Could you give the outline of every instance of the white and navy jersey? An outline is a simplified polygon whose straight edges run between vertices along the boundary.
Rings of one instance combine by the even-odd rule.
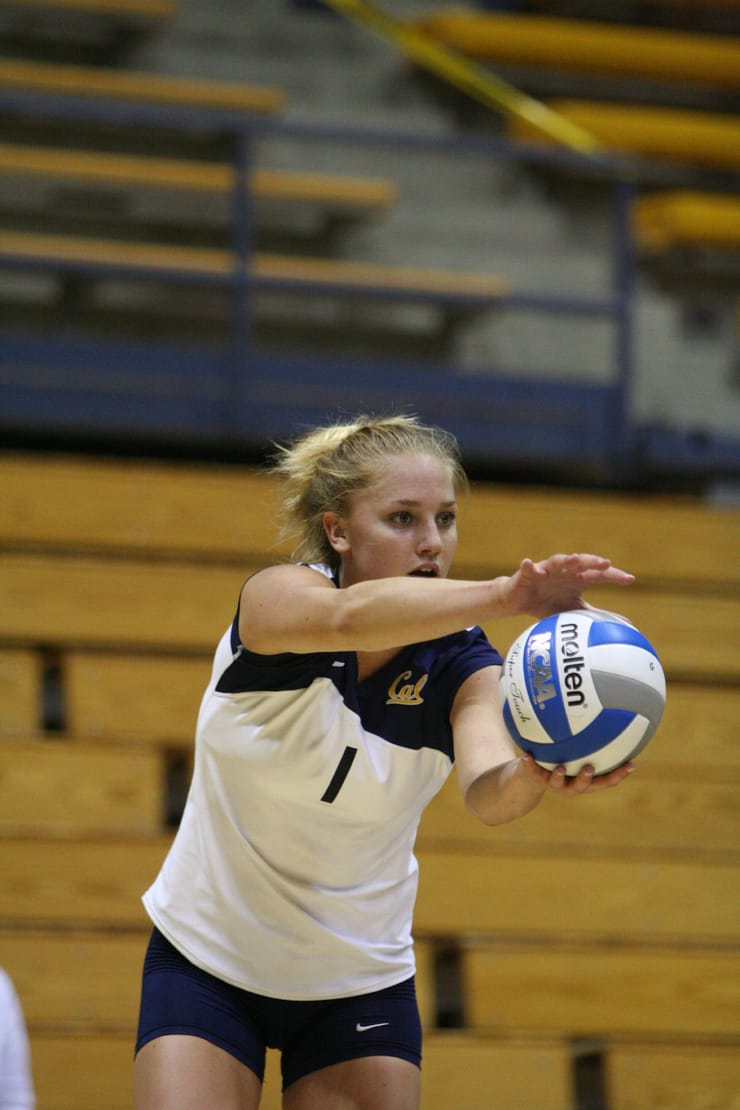
[[[234,985],[266,996],[297,1000],[352,996],[391,986],[413,974],[412,918],[417,886],[417,864],[413,849],[421,812],[447,779],[455,758],[449,714],[458,688],[474,671],[502,661],[479,628],[404,648],[379,671],[359,683],[354,652],[257,655],[240,644],[237,618],[217,647],[211,680],[203,698],[197,726],[194,776],[181,825],[160,873],[144,897],[145,908],[161,932],[194,964]]]

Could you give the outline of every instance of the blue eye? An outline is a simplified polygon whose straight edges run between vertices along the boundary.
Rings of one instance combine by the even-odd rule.
[[[447,512],[440,513],[437,519],[439,526],[443,528],[450,528],[454,526],[456,522],[456,514],[452,511],[445,511]]]

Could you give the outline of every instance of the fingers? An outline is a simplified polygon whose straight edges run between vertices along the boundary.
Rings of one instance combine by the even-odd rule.
[[[634,771],[634,764],[627,763],[606,774],[596,775],[593,767],[589,764],[582,767],[575,776],[568,776],[565,767],[559,766],[549,773],[549,779],[547,785],[549,791],[567,797],[596,792],[612,788],[618,785]]]
[[[580,769],[576,776],[569,777],[564,766],[557,766],[551,773],[548,787],[551,792],[570,796],[584,793],[590,788],[595,776],[594,768],[589,765]]]
[[[582,794],[598,792],[618,786],[622,782],[635,770],[635,763],[628,762],[606,774],[596,775],[593,766],[588,764],[581,768],[575,776],[568,776],[566,769],[563,765],[559,765],[550,772],[536,762],[530,753],[522,753],[521,762],[527,768],[527,773],[535,778],[550,792],[566,797],[578,796]]]
[[[589,553],[573,553],[568,555],[557,553],[535,564],[529,558],[522,561],[522,570],[557,578],[569,578],[587,584],[610,582],[617,584],[628,584],[634,581],[634,575],[613,566],[608,558]]]

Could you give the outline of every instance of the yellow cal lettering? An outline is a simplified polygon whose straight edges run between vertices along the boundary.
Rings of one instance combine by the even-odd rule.
[[[405,705],[409,706],[422,704],[421,692],[428,680],[428,674],[422,675],[415,684],[407,681],[413,676],[411,670],[400,673],[392,682],[388,690],[388,696],[386,704]]]

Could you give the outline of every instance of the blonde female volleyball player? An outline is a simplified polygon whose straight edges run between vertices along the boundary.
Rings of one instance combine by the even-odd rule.
[[[614,787],[629,773],[629,765],[597,779],[588,767],[569,780],[562,769],[548,773],[513,749],[498,709],[497,682],[501,658],[476,624],[512,614],[544,615],[584,605],[582,589],[601,583],[627,584],[632,578],[596,555],[554,555],[537,564],[526,558],[511,576],[478,582],[447,579],[455,550],[457,497],[466,484],[454,440],[442,431],[402,416],[367,419],[315,431],[285,450],[278,468],[287,482],[285,506],[299,533],[298,564],[267,567],[244,584],[235,618],[219,644],[198,719],[194,776],[181,825],[161,872],[143,900],[155,927],[145,963],[135,1076],[137,1110],[253,1110],[259,1103],[266,1045],[281,1050],[285,1110],[414,1110],[419,1106],[421,1038],[415,995],[411,924],[417,881],[414,839],[421,814],[455,764],[466,806],[486,824],[505,823],[532,811],[547,790],[566,796]]]

